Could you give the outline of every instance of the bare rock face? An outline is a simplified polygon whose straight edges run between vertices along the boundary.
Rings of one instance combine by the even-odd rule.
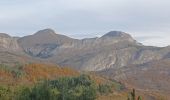
[[[169,56],[170,48],[167,47],[163,48],[144,46],[143,45],[139,43],[128,34],[123,32],[117,31],[112,31],[107,33],[101,37],[97,38],[91,38],[79,40],[77,39],[70,38],[66,36],[57,34],[51,29],[44,29],[46,30],[41,30],[36,33],[33,35],[24,37],[19,39],[18,42],[19,44],[28,55],[39,58],[44,59],[53,63],[56,63],[65,66],[70,66],[79,70],[92,71],[96,71],[113,68],[121,68],[130,64],[141,64],[149,62],[156,60],[159,60]]]
[[[4,33],[0,33],[0,49],[3,50],[1,49],[12,51],[16,51],[20,49],[19,44],[18,46],[17,38],[14,38]]]

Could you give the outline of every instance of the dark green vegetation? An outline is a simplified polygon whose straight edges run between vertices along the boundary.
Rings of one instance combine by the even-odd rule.
[[[87,75],[79,75],[81,76],[69,77],[62,77],[55,80],[52,80],[40,81],[34,85],[32,86],[20,86],[13,88],[15,87],[4,86],[0,86],[0,100],[94,100],[96,99],[98,94],[105,94],[112,93],[113,84],[111,85],[106,84],[102,85],[98,85]]]
[[[106,84],[102,84],[100,85],[99,85],[98,89],[101,95],[111,93],[113,92],[111,86],[111,85]]]

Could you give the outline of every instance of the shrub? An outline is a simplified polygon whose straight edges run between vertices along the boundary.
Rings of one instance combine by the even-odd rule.
[[[112,80],[112,86],[113,86],[115,90],[121,91],[121,90],[125,89],[124,85],[123,85],[120,83],[114,80]]]
[[[112,86],[107,84],[101,84],[98,86],[98,90],[100,94],[105,94],[112,93]]]
[[[4,86],[0,86],[0,100],[10,100],[12,96],[12,92],[9,87]]]
[[[19,90],[16,95],[17,95],[16,100],[30,100],[31,90],[31,89],[27,87],[23,87],[20,89]]]

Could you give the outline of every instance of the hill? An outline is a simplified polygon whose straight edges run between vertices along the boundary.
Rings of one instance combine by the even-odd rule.
[[[83,76],[85,75],[85,72],[82,76],[81,73],[72,69],[64,67],[65,68],[61,68],[61,67],[57,65],[47,64],[37,64],[33,63],[35,64],[27,64],[23,65],[19,64],[14,66],[9,66],[2,64],[0,66],[0,77],[1,75],[0,82],[0,99],[10,100],[11,97],[15,100],[14,98],[18,98],[19,94],[27,88],[31,89],[35,86],[39,85],[42,86],[40,84],[45,81],[56,81],[68,79],[68,82],[70,79],[74,79],[75,81],[80,80],[86,82],[87,82],[91,81],[93,84],[93,81],[96,85],[96,87],[101,86],[102,86],[101,90],[98,92],[97,96],[97,100],[100,100],[100,98],[105,98],[106,95],[111,95],[116,97],[117,98],[122,98],[122,96],[127,99],[126,94],[128,94],[129,93],[122,88],[120,88],[124,85],[114,81],[110,80],[96,75],[97,74],[91,73],[86,73],[87,76]],[[22,94],[22,97],[26,98],[26,93],[25,91],[23,96]],[[42,91],[41,89],[41,92],[45,91],[45,87],[44,86]],[[96,90],[94,91],[98,91],[97,87]],[[80,83],[78,84],[82,84],[84,83]],[[76,85],[74,86],[78,86],[80,85]],[[113,98],[113,100],[117,100],[115,99]],[[71,83],[67,84],[70,85]],[[61,84],[64,85],[64,83]],[[51,100],[52,99],[48,98],[49,99]]]
[[[98,72],[98,74],[110,77],[112,79],[114,79],[123,83],[124,83],[127,88],[132,89],[130,88],[135,88],[140,91],[147,94],[153,94],[151,95],[161,96],[168,99],[164,99],[167,100],[170,98],[168,94],[170,94],[170,85],[169,87],[170,79],[169,75],[170,69],[170,59],[164,59],[162,60],[154,61],[147,63],[139,65],[130,65],[126,67],[118,69],[118,70],[113,69],[105,70]]]
[[[0,76],[1,76],[0,80],[0,84],[12,85],[23,84],[32,84],[38,81],[38,80],[53,79],[65,76],[74,76],[79,75],[79,72],[76,71],[68,68],[62,68],[57,65],[45,64],[27,64],[23,65],[19,64],[14,66],[3,65],[3,63],[0,67]]]

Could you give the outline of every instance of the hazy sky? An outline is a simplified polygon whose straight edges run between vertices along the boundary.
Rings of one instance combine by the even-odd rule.
[[[22,36],[32,34],[41,29],[50,28],[54,29],[58,33],[67,35],[72,37],[79,38],[91,37],[100,36],[104,34],[109,31],[115,30],[119,31],[123,31],[129,33],[139,41],[147,45],[151,45],[162,46],[170,45],[170,0],[0,0],[0,32],[4,32],[14,36]]]

